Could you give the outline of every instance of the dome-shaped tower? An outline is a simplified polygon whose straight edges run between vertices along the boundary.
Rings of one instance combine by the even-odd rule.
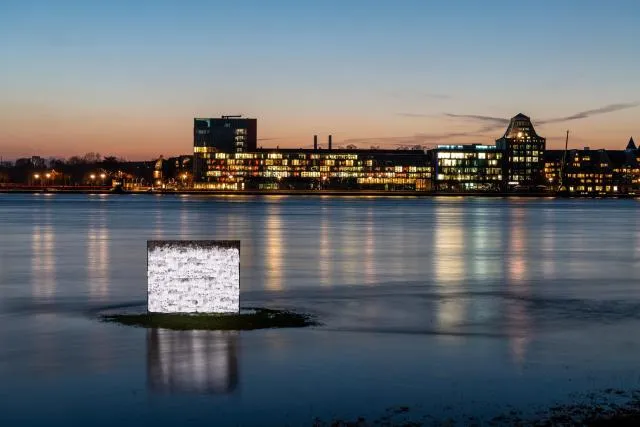
[[[529,187],[533,187],[543,183],[543,156],[546,144],[546,139],[537,134],[529,117],[520,113],[511,118],[510,122],[502,138],[496,140],[497,147],[504,152],[504,168],[503,177],[506,181],[508,188],[515,185]]]

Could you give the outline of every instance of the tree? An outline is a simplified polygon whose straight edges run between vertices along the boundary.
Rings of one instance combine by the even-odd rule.
[[[67,164],[72,165],[78,165],[85,164],[86,162],[84,159],[84,158],[77,156],[73,156],[68,159]]]
[[[94,152],[90,152],[85,154],[83,158],[85,162],[90,164],[99,163],[102,159],[101,155],[98,153]]]
[[[117,168],[119,164],[119,159],[114,156],[108,156],[103,158],[102,162],[102,166],[105,168],[110,169],[115,169]]]
[[[62,167],[62,166],[66,164],[65,159],[60,158],[50,157],[47,161],[48,167],[53,169]]]

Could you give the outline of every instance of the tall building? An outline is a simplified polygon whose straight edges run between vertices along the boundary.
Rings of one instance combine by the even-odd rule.
[[[212,153],[235,153],[252,152],[256,151],[257,145],[257,120],[252,118],[243,118],[240,116],[223,116],[220,118],[194,118],[194,178],[199,179],[204,178],[205,166]]]
[[[546,139],[537,135],[529,117],[521,113],[511,119],[506,131],[501,138],[496,140],[497,149],[504,152],[503,173],[506,183],[506,190],[517,188],[532,188],[536,186],[545,184],[543,175],[544,167],[543,155],[545,150]]]

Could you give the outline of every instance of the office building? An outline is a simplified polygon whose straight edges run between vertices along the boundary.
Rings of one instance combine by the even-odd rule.
[[[493,192],[501,191],[503,177],[503,153],[494,146],[475,144],[468,145],[439,145],[433,152],[432,158],[433,164],[434,187],[435,191],[452,192],[472,192],[476,191]]]
[[[543,158],[546,142],[545,138],[538,136],[528,116],[521,113],[511,119],[506,131],[502,137],[496,141],[497,149],[504,152],[503,173],[506,184],[503,190],[524,189],[534,189],[538,186],[546,184],[544,180],[544,163]]]
[[[431,189],[431,168],[429,155],[421,150],[367,150],[287,149],[267,150],[260,149],[250,153],[209,153],[206,159],[203,179],[193,185],[198,189],[218,189],[231,190],[254,189],[264,190],[287,189],[312,190],[317,189],[404,190],[427,191]]]
[[[208,156],[212,153],[233,153],[254,152],[257,147],[257,120],[252,118],[244,118],[240,116],[223,116],[220,118],[194,118],[194,158],[193,167],[194,177],[199,180],[204,178],[204,165]]]

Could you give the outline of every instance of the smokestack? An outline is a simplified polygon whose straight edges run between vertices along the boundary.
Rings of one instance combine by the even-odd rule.
[[[328,149],[331,150],[332,148],[332,135],[329,135],[328,138]]]
[[[314,150],[317,150],[318,148],[318,136],[316,135],[314,135]]]

